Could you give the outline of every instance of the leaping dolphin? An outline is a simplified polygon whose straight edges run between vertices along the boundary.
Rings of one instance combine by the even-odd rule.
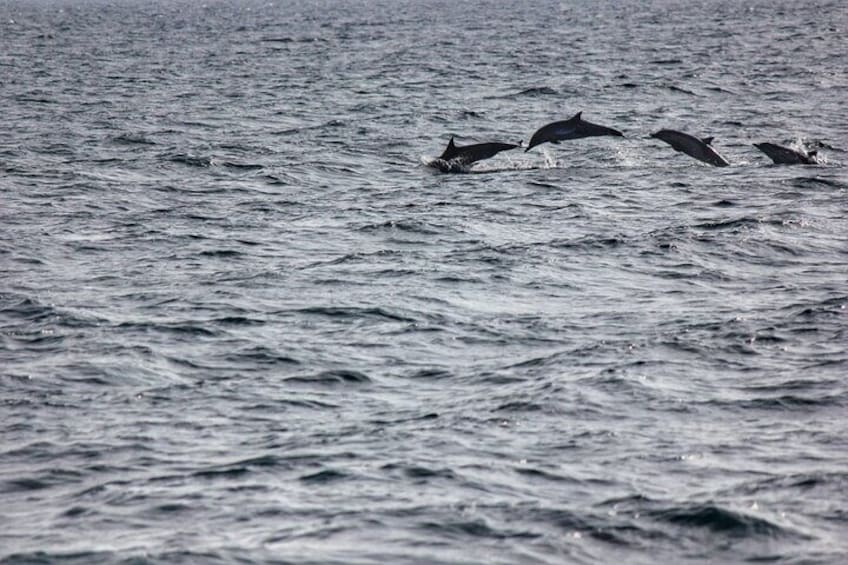
[[[650,135],[650,137],[662,140],[670,145],[675,150],[686,154],[705,163],[719,167],[728,166],[731,164],[715,150],[710,146],[714,138],[710,137],[699,139],[691,135],[677,131],[664,129]]]
[[[514,149],[520,146],[516,144],[502,143],[482,143],[463,146],[456,146],[453,136],[441,156],[428,164],[444,172],[462,172],[466,171],[468,166],[478,161],[490,158],[502,151]]]
[[[775,164],[818,164],[819,162],[816,157],[817,151],[804,152],[770,143],[755,143],[754,146],[770,157]]]
[[[553,144],[557,144],[561,141],[596,136],[619,136],[623,137],[623,134],[618,130],[584,121],[581,117],[582,112],[579,112],[571,118],[567,120],[554,122],[546,125],[539,129],[533,134],[525,152],[542,143],[549,142]]]

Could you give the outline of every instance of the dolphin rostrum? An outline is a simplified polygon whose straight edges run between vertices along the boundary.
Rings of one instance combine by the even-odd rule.
[[[500,152],[517,148],[520,145],[505,143],[482,143],[463,146],[456,146],[453,136],[441,156],[429,163],[429,165],[437,168],[443,172],[464,172],[474,162],[490,158]]]
[[[686,154],[700,161],[719,167],[728,166],[730,163],[715,150],[711,146],[713,139],[712,137],[700,139],[688,134],[677,131],[664,129],[650,135],[650,137],[662,140],[670,145],[675,150]]]
[[[817,164],[819,163],[816,157],[817,151],[812,151],[808,152],[800,151],[770,143],[755,143],[754,146],[770,157],[775,164]]]
[[[618,130],[584,121],[581,117],[582,112],[579,112],[571,118],[567,120],[554,122],[546,125],[539,129],[533,134],[525,152],[542,143],[547,142],[557,144],[561,141],[596,136],[619,136],[623,137],[623,134]]]

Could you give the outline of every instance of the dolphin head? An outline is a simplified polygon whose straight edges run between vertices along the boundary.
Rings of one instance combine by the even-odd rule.
[[[534,147],[541,144],[546,142],[555,141],[556,139],[555,137],[551,136],[546,132],[536,132],[531,138],[528,144],[525,149],[525,152],[527,152]]]
[[[658,139],[664,141],[668,142],[673,136],[670,130],[663,129],[649,135],[650,138]]]

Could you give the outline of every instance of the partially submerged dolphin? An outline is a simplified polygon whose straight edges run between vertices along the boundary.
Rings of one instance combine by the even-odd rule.
[[[719,167],[728,166],[730,163],[715,150],[710,146],[714,138],[710,137],[699,139],[691,135],[677,131],[664,129],[650,135],[650,137],[662,140],[670,145],[675,150],[686,154],[705,163]]]
[[[527,148],[525,149],[525,153],[535,146],[547,142],[557,144],[561,141],[596,136],[619,136],[623,137],[623,134],[618,130],[584,121],[581,117],[582,112],[579,112],[571,118],[567,120],[554,122],[546,125],[536,131],[532,136]]]
[[[770,157],[775,164],[818,164],[817,151],[804,152],[770,143],[755,143],[754,146]]]
[[[465,172],[470,165],[478,161],[490,158],[502,151],[514,149],[521,146],[517,144],[501,143],[482,143],[463,146],[456,146],[453,136],[441,156],[429,163],[429,166],[437,168],[443,172]]]

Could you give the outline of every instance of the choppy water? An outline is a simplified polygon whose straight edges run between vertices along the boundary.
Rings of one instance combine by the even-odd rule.
[[[221,3],[0,0],[0,282],[0,562],[157,563],[258,562],[303,563],[840,563],[848,553],[848,384],[848,188],[845,109],[848,15],[842,2],[361,2],[337,0]],[[475,167],[484,174],[443,175],[421,166],[455,135],[461,143],[527,140],[536,127],[583,110],[585,119],[624,130],[626,139],[594,138],[502,154]],[[664,126],[710,137],[734,166],[711,169],[646,136]],[[821,144],[824,167],[773,167],[751,142]]]

